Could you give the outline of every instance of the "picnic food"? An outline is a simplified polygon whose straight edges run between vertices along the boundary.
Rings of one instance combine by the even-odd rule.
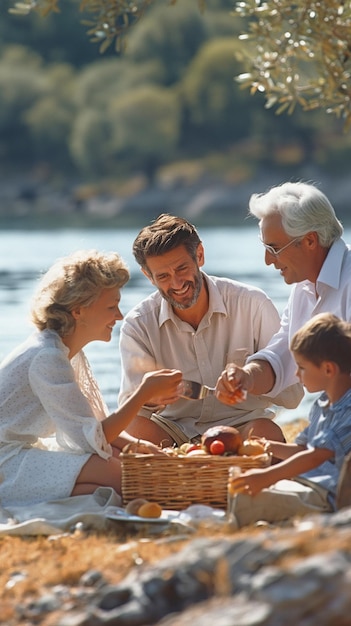
[[[139,509],[143,504],[147,503],[147,500],[143,498],[135,498],[128,503],[126,507],[126,512],[129,514],[133,515],[137,515]]]
[[[188,457],[196,456],[200,456],[207,455],[207,451],[203,448],[199,446],[200,447],[195,447],[187,452],[186,455]]]
[[[252,436],[253,429],[250,429],[248,436],[241,444],[238,449],[238,454],[241,455],[254,456],[264,454],[267,450],[267,446],[268,442],[264,439]]]
[[[133,499],[127,504],[126,508],[126,512],[131,515],[137,515],[141,517],[148,518],[157,518],[161,516],[162,512],[162,507],[156,502],[151,502],[144,498],[139,497]]]
[[[224,453],[225,449],[225,444],[222,442],[224,441],[218,440],[217,439],[213,441],[210,446],[210,453],[216,455],[220,455]]]
[[[242,443],[242,439],[239,432],[236,428],[230,426],[220,425],[218,426],[211,427],[204,432],[201,438],[201,443],[202,445],[208,453],[211,453],[210,448],[211,445],[215,440],[223,442],[224,446],[224,452],[237,453],[239,447]]]
[[[253,438],[249,437],[244,441],[238,449],[238,454],[241,455],[254,456],[264,454],[265,450],[264,444],[260,440]]]
[[[141,517],[148,518],[158,518],[161,516],[162,512],[162,507],[156,502],[144,502],[138,510],[137,514]]]

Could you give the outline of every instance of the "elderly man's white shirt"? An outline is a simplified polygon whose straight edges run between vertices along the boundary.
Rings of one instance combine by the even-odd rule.
[[[295,374],[296,366],[289,348],[291,339],[295,332],[308,320],[315,315],[324,312],[330,312],[347,321],[351,321],[351,248],[340,238],[332,245],[320,271],[316,284],[306,280],[293,286],[288,302],[282,316],[280,329],[272,338],[267,346],[248,358],[248,362],[254,359],[261,359],[269,361],[276,375],[276,382],[269,395],[277,395],[286,387],[297,381]]]

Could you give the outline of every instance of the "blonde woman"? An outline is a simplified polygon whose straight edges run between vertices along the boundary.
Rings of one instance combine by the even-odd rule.
[[[106,254],[95,251],[79,251],[57,261],[42,278],[32,304],[32,320],[36,328],[33,334],[0,364],[0,500],[3,506],[33,503],[75,495],[93,493],[98,486],[111,486],[119,494],[121,487],[121,465],[118,457],[123,446],[128,442],[137,440],[123,431],[145,403],[171,404],[179,398],[177,388],[182,378],[181,371],[167,369],[147,373],[126,402],[109,415],[106,406],[83,351],[84,347],[91,341],[110,341],[115,322],[124,318],[120,310],[121,289],[129,279],[129,270],[117,253]],[[159,452],[159,448],[150,442],[138,440],[138,451]],[[41,440],[52,436],[55,440],[55,449],[43,447]]]

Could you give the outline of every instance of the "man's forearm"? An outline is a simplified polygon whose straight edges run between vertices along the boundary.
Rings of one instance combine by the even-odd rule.
[[[275,384],[275,374],[269,362],[264,360],[260,360],[254,361],[254,360],[247,364],[243,368],[248,375],[248,383],[247,390],[254,395],[268,394]]]

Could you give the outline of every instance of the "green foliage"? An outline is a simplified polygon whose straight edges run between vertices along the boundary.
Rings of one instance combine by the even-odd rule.
[[[242,19],[241,48],[238,56],[246,71],[240,74],[238,81],[253,94],[258,91],[264,94],[267,108],[275,107],[277,113],[292,113],[298,105],[305,111],[321,108],[343,120],[346,130],[351,124],[351,92],[350,83],[351,61],[351,3],[340,0],[296,0],[292,3],[288,0],[231,0],[195,0],[191,6],[194,11],[197,5],[202,12],[207,7],[214,9],[234,8]],[[140,58],[146,51],[149,58],[168,52],[169,84],[179,79],[184,66],[201,42],[201,33],[192,13],[188,13],[189,22],[179,20],[179,14],[170,5],[182,6],[188,9],[190,0],[157,0],[136,0],[132,3],[128,0],[80,0],[79,9],[90,18],[84,21],[92,41],[100,44],[100,50],[104,52],[114,43],[119,51],[128,33],[135,58]],[[22,0],[18,2],[13,0],[12,11],[19,14],[25,14],[34,10],[43,16],[59,12],[60,0]],[[158,7],[159,13],[153,25],[149,20],[140,32],[141,40],[132,37],[134,27],[146,12],[145,20],[149,19],[147,10],[151,7]],[[147,32],[157,28],[162,34],[158,45],[155,37]],[[164,15],[165,9],[172,17],[169,21]],[[169,47],[163,45],[166,37],[170,43]],[[171,19],[177,18],[172,29]],[[152,52],[150,41],[155,48]]]
[[[101,59],[89,65],[81,71],[77,79],[76,86],[76,104],[83,107],[88,103],[91,107],[106,107],[111,99],[130,90],[145,84],[161,84],[165,81],[164,74],[164,67],[162,63],[156,60],[147,61],[137,64],[125,57],[123,58],[117,58]]]
[[[158,166],[172,157],[179,138],[180,112],[179,103],[174,93],[163,88],[149,85],[128,92],[109,101],[107,108],[85,108],[83,112],[77,115],[73,126],[70,142],[71,155],[78,168],[90,176],[113,176],[117,174],[124,174],[131,169],[141,167],[151,181]]]
[[[129,92],[112,102],[109,112],[111,122],[112,140],[116,158],[122,158],[132,163],[137,167],[142,164],[144,171],[150,180],[152,180],[158,166],[174,156],[174,152],[179,139],[180,111],[178,99],[172,91],[159,87],[149,85]]]
[[[100,51],[103,52],[114,43],[117,51],[123,46],[123,39],[130,30],[141,18],[150,5],[155,4],[155,0],[136,0],[132,3],[128,0],[116,0],[112,1],[104,0],[81,0],[79,3],[75,2],[81,12],[87,15],[87,18],[82,20],[83,24],[87,27],[87,32],[93,42],[100,44]],[[12,14],[21,15],[26,15],[35,10],[42,17],[47,17],[50,13],[60,13],[60,0],[24,0],[18,1],[14,0],[13,6],[10,10]],[[205,0],[196,0],[200,10],[204,10]],[[177,0],[169,0],[167,4],[175,4]]]
[[[90,108],[85,108],[76,118],[69,142],[70,153],[73,161],[81,172],[96,179],[102,176],[109,176],[112,172],[109,164],[110,156],[109,144],[110,134],[110,126],[105,114],[102,110],[98,111]]]
[[[207,138],[213,146],[220,145],[225,141],[236,140],[246,135],[250,117],[250,106],[245,105],[243,101],[247,100],[234,81],[233,76],[237,67],[234,56],[238,43],[232,38],[218,38],[210,41],[204,45],[189,66],[183,81],[181,90],[191,123],[197,127],[200,134],[206,133]]]
[[[284,111],[292,113],[298,104],[306,111],[322,108],[344,120],[345,130],[351,125],[351,91],[350,82],[351,60],[351,3],[338,0],[296,0],[293,4],[288,0],[271,0],[267,2],[252,0],[243,0],[237,4],[237,12],[244,20],[244,32],[240,38],[243,46],[239,56],[246,67],[246,72],[239,77],[242,86],[250,89],[251,93],[258,91],[265,94],[267,108],[275,106],[278,114]]]
[[[72,165],[68,149],[68,142],[76,110],[74,98],[75,73],[71,67],[66,64],[52,66],[45,72],[48,85],[47,93],[40,98],[39,96],[23,116],[31,139],[32,150],[38,160],[50,162],[64,171],[73,166]]]
[[[80,0],[66,0],[61,14],[49,13],[44,19],[32,11],[27,17],[4,14],[0,24],[0,167],[29,168],[43,162],[53,171],[93,179],[126,177],[138,171],[153,179],[157,170],[177,159],[189,162],[200,157],[207,167],[224,171],[223,162],[229,163],[237,180],[251,175],[255,168],[276,168],[295,177],[301,164],[317,164],[327,169],[338,163],[338,171],[347,168],[351,154],[351,139],[342,134],[343,119],[328,115],[316,105],[306,116],[302,106],[291,107],[290,115],[276,116],[280,103],[279,89],[288,89],[292,104],[295,88],[300,96],[300,84],[287,80],[279,82],[279,72],[289,72],[294,63],[294,46],[289,42],[291,54],[283,64],[267,62],[266,51],[277,39],[278,24],[284,16],[276,15],[264,37],[259,35],[262,24],[257,25],[257,39],[251,30],[261,14],[268,20],[269,11],[281,5],[279,0],[272,0],[269,9],[264,4],[223,0],[207,0],[205,12],[200,12],[196,0],[179,0],[171,6],[169,0],[152,0],[141,22],[136,19],[130,29],[126,48],[118,54],[110,47],[102,56],[91,43],[87,54],[81,39]],[[252,86],[252,77],[246,82],[256,94],[254,98],[234,80],[246,64],[255,63],[258,44],[263,67],[254,66],[262,81]],[[308,71],[308,64],[300,59],[298,63],[304,70],[302,87],[307,89],[308,80],[316,81],[318,67],[312,63],[313,73]],[[108,5],[101,0],[95,0],[94,7],[100,6],[101,16]],[[244,25],[250,33],[246,39],[238,39]],[[297,15],[300,4],[290,5],[291,16]],[[266,102],[269,87],[278,100]],[[28,45],[8,45],[8,41],[27,41]],[[284,60],[284,48],[280,47],[280,60]],[[250,4],[252,15],[244,14]],[[241,12],[231,11],[235,3]],[[337,157],[337,148],[342,152],[342,158]],[[289,33],[295,37],[292,23]],[[123,2],[112,6],[121,9]],[[341,96],[335,88],[335,97]]]
[[[64,0],[63,9],[60,13],[50,13],[43,18],[39,13],[34,10],[35,3],[32,4],[32,10],[27,15],[9,13],[9,7],[14,6],[14,0],[0,0],[0,53],[10,44],[15,43],[34,49],[48,63],[55,63],[68,62],[77,67],[92,61],[100,56],[98,45],[92,44],[86,32],[86,28],[81,22],[84,14],[79,11],[79,0]],[[112,46],[111,50],[105,51],[105,56],[117,55]]]
[[[164,83],[171,86],[181,78],[189,62],[209,37],[207,26],[205,21],[197,9],[195,5],[189,4],[189,0],[178,0],[177,5],[169,7],[163,3],[155,6],[145,16],[136,29],[130,32],[126,49],[126,56],[138,64],[146,59],[162,62],[166,78]]]
[[[24,48],[14,48],[2,59],[0,59],[0,155],[4,160],[16,158],[16,154],[22,160],[28,157],[30,151],[29,138],[25,121],[25,115],[29,108],[40,98],[46,95],[49,89],[48,81],[39,68],[39,59],[28,50],[28,66],[24,64],[25,52]]]

